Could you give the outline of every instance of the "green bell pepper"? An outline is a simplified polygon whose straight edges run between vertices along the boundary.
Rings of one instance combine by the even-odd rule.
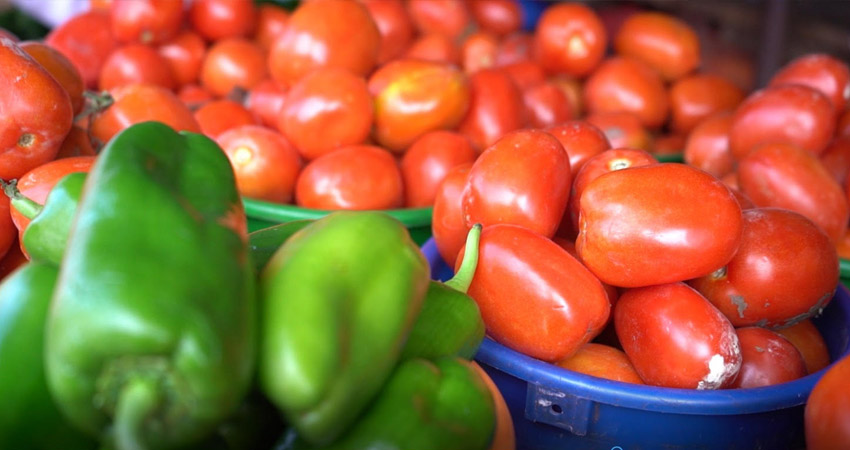
[[[352,424],[380,389],[398,361],[399,354],[422,304],[429,282],[429,268],[426,260],[401,222],[381,212],[356,212],[342,211],[332,213],[308,225],[293,235],[278,249],[261,274],[260,283],[262,310],[260,364],[260,380],[263,391],[305,439],[316,446],[331,443]]]
[[[58,274],[58,268],[43,262],[32,262],[24,265],[5,278],[0,286],[0,398],[2,402],[0,409],[0,448],[20,450],[63,449],[71,450],[96,448],[96,443],[67,423],[60,413],[49,393],[43,365],[43,353],[44,332],[48,309]]]
[[[249,233],[249,243],[251,255],[257,273],[260,273],[279,247],[290,237],[296,232],[313,222],[312,218],[287,222],[276,225]]]
[[[88,175],[66,250],[47,323],[45,360],[48,386],[61,411],[74,424],[118,450],[179,447],[201,440],[237,408],[251,384],[256,354],[256,314],[253,267],[248,253],[246,221],[230,162],[213,140],[197,133],[177,133],[163,123],[144,122],[125,129],[107,144]]]

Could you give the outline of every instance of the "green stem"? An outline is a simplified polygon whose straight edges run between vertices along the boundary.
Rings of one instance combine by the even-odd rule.
[[[445,282],[445,285],[449,286],[463,293],[466,293],[470,285],[477,266],[479,254],[479,243],[482,226],[481,224],[475,224],[469,231],[465,245],[464,256],[458,271],[453,278]]]
[[[10,198],[10,202],[13,207],[26,218],[32,220],[43,210],[43,205],[42,205],[23,195],[17,188],[17,180],[14,179],[8,182],[0,179],[0,187],[2,187],[4,193]]]
[[[157,383],[153,380],[142,378],[137,378],[130,381],[122,390],[117,405],[114,424],[114,441],[116,450],[146,450],[148,447],[145,442],[146,429],[145,424],[147,420],[158,408],[160,399],[157,390]]]

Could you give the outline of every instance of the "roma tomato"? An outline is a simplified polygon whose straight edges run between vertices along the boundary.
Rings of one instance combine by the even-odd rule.
[[[548,128],[545,131],[553,135],[562,145],[569,156],[571,171],[574,180],[576,174],[581,168],[590,158],[611,148],[609,141],[603,132],[596,126],[586,121],[580,120],[574,120]]]
[[[440,185],[450,170],[459,165],[470,164],[476,159],[476,153],[466,137],[455,132],[445,131],[434,131],[425,134],[414,142],[401,159],[401,168],[405,189],[406,207],[425,207],[433,205]]]
[[[507,74],[499,69],[483,69],[470,76],[471,98],[468,109],[457,129],[468,137],[478,152],[483,151],[507,133],[522,128],[526,122],[523,97],[521,91]]]
[[[583,99],[583,87],[582,82],[575,78],[564,75],[556,75],[549,78],[550,83],[551,82],[563,92],[567,99],[574,117],[583,117],[585,109]]]
[[[130,43],[159,44],[169,40],[177,34],[183,22],[184,10],[182,2],[170,0],[112,0],[110,7],[111,32],[119,42]]]
[[[307,164],[303,169],[296,183],[295,199],[297,205],[307,208],[331,210],[366,210],[399,208],[403,203],[403,182],[398,164],[391,153],[379,147],[364,145],[354,145],[341,148],[321,156]]]
[[[544,82],[524,89],[522,93],[525,106],[528,113],[529,125],[536,128],[543,128],[560,124],[574,118],[574,114],[570,109],[569,103],[566,97],[561,90],[552,83],[548,82]]]
[[[193,0],[188,13],[188,19],[190,26],[208,41],[216,41],[236,37],[247,37],[253,32],[257,18],[257,11],[254,2],[250,0]]]
[[[583,77],[589,74],[597,67],[604,57],[607,45],[607,37],[605,28],[599,17],[591,8],[579,3],[559,3],[547,8],[540,17],[534,35],[535,57],[549,73],[560,73],[578,77]]]
[[[669,109],[669,104],[666,89],[660,76],[651,67],[636,59],[625,57],[612,57],[603,62],[588,78],[584,85],[584,100],[589,113],[612,112],[629,112],[635,114],[644,126],[656,129],[666,122]]]
[[[496,65],[497,67],[515,63],[520,61],[533,60],[534,42],[534,35],[530,33],[519,31],[505,36],[501,41],[498,52],[496,56]]]
[[[586,115],[585,120],[603,131],[612,148],[627,148],[638,149],[648,151],[653,147],[653,139],[651,134],[635,114],[627,112],[602,112]]]
[[[659,135],[654,138],[651,153],[657,155],[666,155],[681,154],[684,148],[686,139],[684,135],[672,133],[670,134],[665,134]]]
[[[71,129],[65,138],[57,154],[54,159],[60,159],[79,156],[96,156],[97,153],[94,148],[88,133],[85,129],[77,125],[73,125]]]
[[[368,89],[374,99],[375,108],[373,137],[381,145],[394,152],[401,153],[422,135],[430,131],[455,128],[460,122],[470,105],[470,86],[466,76],[457,68],[447,64],[415,60],[395,60],[383,66],[372,74],[368,82]]]
[[[289,19],[289,12],[284,8],[274,3],[261,3],[257,5],[256,24],[252,38],[264,51],[268,52],[276,39],[282,34],[286,27]]]
[[[808,86],[821,92],[830,99],[836,113],[843,111],[850,95],[850,69],[843,61],[826,54],[808,54],[797,58],[787,64],[772,76],[768,86],[773,86],[789,84],[799,84]]]
[[[521,30],[523,19],[521,4],[515,0],[473,0],[468,3],[474,20],[479,27],[481,29],[499,36],[503,36]]]
[[[650,385],[690,389],[717,389],[725,387],[732,383],[741,367],[742,358],[738,337],[731,323],[699,293],[683,283],[679,282],[625,290],[620,297],[614,312],[614,321],[616,332],[625,352],[643,381]]]
[[[250,90],[246,99],[246,107],[255,114],[263,125],[272,128],[276,128],[278,123],[280,113],[285,102],[288,87],[284,86],[272,79],[266,79],[257,84]]]
[[[683,156],[685,163],[705,171],[719,178],[731,173],[735,168],[735,160],[729,148],[728,133],[732,123],[732,114],[728,112],[721,112],[707,118],[698,124],[689,134],[685,143]]]
[[[443,181],[439,186],[435,197],[432,218],[432,232],[436,246],[444,262],[450,265],[455,261],[460,250],[464,247],[469,229],[466,225],[463,215],[462,206],[462,194],[472,162],[455,167],[448,172]]]
[[[830,357],[828,349],[822,335],[809,319],[800,322],[790,327],[779,329],[775,331],[792,343],[800,353],[805,363],[807,373],[814,373],[826,367],[830,364]]]
[[[194,111],[194,116],[200,128],[202,133],[214,139],[219,135],[227,130],[245,125],[257,124],[257,120],[253,113],[239,103],[228,99],[221,99],[207,102]]]
[[[658,72],[664,79],[669,81],[678,79],[696,69],[700,63],[700,48],[698,36],[692,27],[683,21],[669,14],[657,12],[638,12],[629,16],[620,27],[614,39],[614,49],[621,55],[633,57],[642,61]]]
[[[835,125],[835,111],[830,101],[824,94],[809,87],[801,85],[782,85],[765,88],[748,96],[736,110],[729,134],[729,146],[736,159],[741,159],[758,146],[773,143],[784,143],[796,145],[815,155],[820,155],[832,138]]]
[[[623,351],[607,345],[590,342],[584,345],[573,355],[555,364],[561,367],[576,372],[616,381],[643,385],[644,383]]]
[[[569,157],[555,137],[540,130],[520,130],[507,135],[483,152],[473,164],[463,195],[463,213],[468,227],[478,223],[487,226],[502,223],[518,225],[550,238],[555,234],[567,205],[571,180]]]
[[[830,367],[815,385],[809,396],[805,408],[804,417],[806,442],[808,450],[840,450],[846,448],[850,441],[850,392],[847,388],[847,381],[850,376],[850,357],[845,357]]]
[[[450,64],[457,66],[461,63],[461,50],[452,38],[441,34],[433,33],[427,33],[419,36],[411,43],[403,54],[402,58]]]
[[[461,46],[460,65],[467,74],[471,74],[483,69],[494,67],[499,44],[498,38],[493,34],[482,31],[478,31],[471,34],[465,38]]]
[[[786,208],[804,215],[820,226],[833,242],[838,242],[847,230],[850,214],[847,198],[841,187],[814,155],[796,146],[787,144],[768,144],[755,149],[739,162],[737,172],[740,189],[758,206]]]
[[[311,71],[319,67],[334,67],[349,70],[360,76],[367,76],[376,65],[381,42],[381,37],[375,22],[367,9],[360,3],[347,0],[328,0],[302,3],[292,14],[287,27],[271,48],[268,57],[268,67],[271,75],[275,80],[290,85]]]
[[[213,94],[203,87],[197,84],[192,83],[183,86],[179,88],[176,94],[179,100],[191,111],[195,111],[204,104],[210,101],[214,100]]]
[[[620,287],[636,287],[682,281],[708,274],[724,266],[734,256],[741,238],[742,226],[741,207],[730,190],[718,179],[698,169],[674,162],[613,171],[598,177],[587,185],[579,200],[579,232],[576,244],[579,255],[586,266],[604,282]]]
[[[850,171],[850,136],[836,136],[819,157],[821,163],[838,183],[843,187]]]
[[[464,32],[471,23],[470,15],[465,0],[444,0],[435,2],[430,0],[408,0],[406,4],[409,15],[416,29],[422,34],[435,33],[444,35],[449,38],[456,39]]]
[[[69,95],[74,114],[79,113],[84,106],[83,91],[85,87],[80,72],[69,59],[57,50],[46,44],[34,41],[25,41],[19,43],[20,48],[28,54],[53,76]]]
[[[669,92],[671,111],[671,127],[675,132],[687,134],[702,121],[708,117],[719,112],[731,112],[744,100],[744,92],[730,81],[720,76],[708,74],[696,74],[679,79],[671,86]]]
[[[117,48],[104,63],[102,67],[98,86],[101,91],[108,91],[121,86],[134,83],[145,83],[157,85],[172,90],[177,86],[170,65],[166,59],[152,47],[145,44],[133,43],[123,45]]]
[[[795,380],[807,374],[804,362],[800,353],[792,343],[777,333],[760,327],[745,327],[737,330],[739,341],[741,348],[742,362],[740,370],[735,380],[729,387],[734,388],[752,388],[770,386]]]
[[[7,39],[0,39],[0,84],[4,86],[0,94],[0,162],[0,178],[7,180],[18,177],[30,170],[53,159],[57,153],[61,144],[71,127],[73,116],[73,109],[69,95],[50,73],[12,41]]]
[[[167,62],[177,86],[181,86],[198,81],[204,57],[207,49],[206,44],[200,36],[200,35],[190,30],[183,30],[174,37],[157,47],[157,51]]]
[[[44,42],[48,45],[58,50],[70,60],[79,71],[87,88],[96,90],[102,66],[118,43],[111,33],[111,27],[110,12],[94,9],[74,16],[59,25],[48,33]]]
[[[579,258],[576,250],[574,241],[558,236],[554,236],[553,241],[568,252],[572,256],[578,259]],[[619,295],[618,289],[615,287],[602,282],[602,284],[608,297],[609,302],[612,308],[614,308]]]
[[[292,201],[296,181],[301,168],[301,160],[297,152],[281,134],[273,130],[258,125],[242,125],[219,134],[216,140],[227,155],[233,167],[239,192],[242,196],[278,203],[288,203]]]
[[[607,321],[610,313],[610,306],[604,289],[598,279],[565,250],[549,239],[521,226],[501,224],[484,227],[479,244],[479,261],[468,292],[478,305],[489,336],[508,347],[532,357],[551,362],[560,361],[570,356],[599,333]],[[461,249],[455,267],[459,264],[465,252]]]
[[[509,75],[520,90],[524,90],[534,85],[544,83],[547,79],[547,75],[540,64],[532,60],[524,60],[513,63],[504,65],[498,67],[504,72]]]
[[[743,211],[743,233],[737,253],[725,266],[710,274],[691,280],[690,284],[699,291],[727,316],[735,326],[751,326],[780,327],[789,326],[817,314],[832,299],[839,277],[838,258],[835,248],[826,235],[810,220],[792,211],[776,208],[757,208]]]
[[[367,8],[377,27],[381,38],[377,61],[380,66],[400,56],[413,40],[415,32],[413,24],[407,12],[405,4],[402,0],[359,0]]]
[[[311,160],[343,146],[363,143],[370,134],[373,121],[373,113],[372,98],[368,90],[366,81],[361,77],[344,70],[332,68],[322,68],[314,71],[297,82],[287,94],[278,117],[277,127],[296,147],[304,159]]]
[[[846,110],[839,115],[836,126],[835,133],[836,136],[850,136],[850,110]]]
[[[200,73],[200,83],[215,95],[221,97],[226,96],[236,89],[249,90],[267,78],[266,58],[261,46],[246,38],[227,38],[215,42],[207,51],[202,62]]]

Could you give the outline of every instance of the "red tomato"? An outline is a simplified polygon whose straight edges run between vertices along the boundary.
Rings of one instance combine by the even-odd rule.
[[[686,138],[682,134],[665,134],[654,137],[651,153],[657,155],[673,155],[682,154],[685,144]]]
[[[471,97],[468,110],[459,125],[459,131],[468,137],[478,152],[483,151],[507,133],[522,128],[525,123],[525,109],[522,93],[508,75],[499,69],[485,69],[477,72],[469,78],[471,89]]]
[[[804,360],[807,373],[814,373],[828,366],[830,362],[829,352],[823,337],[810,320],[804,320],[790,327],[776,330],[776,332],[792,343],[800,353]]]
[[[183,2],[171,0],[112,0],[110,9],[111,29],[112,33],[119,42],[130,43],[157,44],[167,41],[176,35],[183,23],[184,13]]]
[[[207,50],[206,45],[202,38],[196,33],[190,30],[183,30],[173,38],[160,45],[157,49],[158,53],[166,60],[173,76],[177,86],[182,86],[186,84],[198,82],[202,63]]]
[[[696,126],[711,115],[720,112],[731,112],[744,100],[744,92],[730,81],[720,76],[708,74],[696,74],[679,79],[670,87],[671,125],[673,130],[680,133],[687,134]]]
[[[804,414],[806,443],[809,450],[838,450],[845,449],[850,441],[850,389],[847,389],[847,381],[850,376],[850,357],[846,356],[829,368],[825,374],[816,383],[807,400]]]
[[[240,126],[257,124],[258,122],[253,113],[239,103],[228,99],[212,100],[206,103],[200,107],[194,112],[194,116],[200,128],[202,133],[214,139],[223,132]]]
[[[376,65],[381,42],[381,36],[375,23],[367,9],[361,3],[345,0],[327,0],[302,3],[293,13],[285,30],[275,42],[268,55],[268,63],[269,71],[275,80],[290,85],[311,71],[319,67],[334,67],[349,70],[360,76],[367,76]]]
[[[739,340],[741,348],[742,362],[740,370],[734,382],[728,387],[733,388],[752,388],[770,386],[795,380],[807,374],[804,361],[800,353],[791,342],[774,332],[760,327],[745,327],[737,330]]]
[[[10,213],[10,198],[4,194],[0,198],[0,281],[8,272],[3,271],[4,267],[5,257],[9,252],[17,236],[17,229],[12,220]]]
[[[819,157],[819,159],[822,164],[836,181],[843,187],[850,171],[850,136],[839,136],[835,137]]]
[[[850,259],[850,230],[847,231],[841,241],[836,244],[836,249],[840,258],[846,259]]]
[[[546,82],[546,73],[540,64],[531,60],[524,60],[513,63],[504,65],[499,67],[503,72],[507,73],[520,89],[524,90],[532,86]]]
[[[606,345],[590,342],[581,347],[576,353],[566,359],[557,362],[556,365],[572,371],[610,380],[643,385],[644,383],[624,352],[616,348]]]
[[[418,31],[423,34],[432,33],[442,34],[452,39],[458,38],[467,28],[471,23],[465,0],[443,0],[439,1],[425,0],[408,0],[406,4],[411,20]]]
[[[708,274],[724,266],[734,255],[740,241],[742,228],[741,208],[731,191],[716,178],[700,170],[682,164],[666,163],[613,171],[598,177],[587,185],[579,200],[579,232],[576,244],[579,255],[588,268],[604,282],[620,287],[638,287],[686,280]]]
[[[243,125],[226,130],[215,139],[227,155],[234,169],[237,186],[240,194],[246,197],[278,203],[288,203],[292,201],[296,180],[301,169],[301,160],[297,152],[281,134],[273,130],[255,125]]]
[[[273,3],[262,3],[257,5],[256,25],[254,30],[252,39],[265,51],[268,52],[275,41],[283,32],[287,25],[289,18],[289,13],[285,8]]]
[[[196,110],[204,104],[213,100],[213,95],[205,88],[196,84],[187,84],[178,89],[177,96],[180,101],[192,111]]]
[[[287,88],[279,83],[272,79],[267,79],[260,82],[249,90],[246,102],[246,107],[256,115],[264,126],[271,128],[276,128],[287,94]]]
[[[344,70],[332,68],[324,68],[316,70],[304,77],[291,88],[287,95],[278,118],[277,127],[295,146],[303,158],[311,160],[343,146],[363,143],[370,134],[373,120],[372,98],[369,93],[366,82],[363,78]]]
[[[429,131],[455,128],[467,112],[470,105],[470,85],[464,74],[456,67],[446,64],[415,60],[395,60],[383,66],[372,74],[368,82],[368,88],[374,99],[375,110],[373,137],[378,143],[392,151],[400,153],[407,148],[419,137]]]
[[[577,259],[579,258],[576,250],[574,241],[558,236],[553,237],[553,241],[568,252],[572,256]],[[615,305],[619,295],[617,287],[602,283],[612,309]]]
[[[87,131],[78,125],[73,125],[71,129],[65,138],[57,154],[54,159],[60,159],[81,156],[96,156],[97,153],[92,145],[91,140]]]
[[[575,176],[588,159],[611,148],[608,140],[604,133],[596,126],[586,121],[580,120],[574,120],[548,128],[545,131],[555,136],[562,145],[569,156],[572,178],[575,179]]]
[[[758,58],[753,52],[744,49],[734,43],[719,41],[704,49],[700,71],[707,74],[719,75],[731,81],[746,93],[752,91],[756,82],[756,65]]]
[[[453,39],[447,36],[436,33],[430,33],[421,35],[412,42],[403,54],[403,59],[414,59],[426,61],[445,63],[455,65],[460,65],[461,59],[460,49]]]
[[[839,116],[836,126],[835,133],[836,136],[850,136],[850,109],[843,111]]]
[[[330,210],[381,210],[401,207],[403,203],[403,182],[398,164],[391,153],[379,147],[364,145],[354,145],[341,148],[321,156],[306,165],[297,179],[295,194],[296,204],[300,207]]]
[[[773,75],[768,86],[792,84],[805,85],[821,92],[829,98],[836,112],[843,111],[850,95],[850,69],[843,61],[826,54],[807,54],[791,61]]]
[[[0,155],[0,178],[7,180],[18,177],[30,170],[53,159],[71,127],[73,116],[73,110],[69,95],[50,73],[11,40],[0,39],[0,83],[4,88],[0,93],[0,109],[2,116],[0,123],[0,147],[3,151]]]
[[[117,46],[117,42],[111,32],[110,12],[101,10],[91,10],[72,17],[51,30],[45,38],[44,43],[58,50],[70,60],[79,71],[86,86],[91,89],[97,88],[102,65]]]
[[[123,45],[115,50],[104,63],[102,67],[98,86],[101,91],[107,91],[115,88],[133,83],[145,83],[157,85],[172,90],[177,86],[168,61],[152,47],[144,44],[133,43]]]
[[[521,5],[515,0],[473,0],[468,3],[474,20],[481,29],[499,36],[503,36],[521,30],[523,18]]]
[[[624,112],[602,112],[586,115],[585,120],[603,131],[612,148],[630,148],[648,151],[653,147],[652,140],[652,136],[636,115],[632,113]]]
[[[432,232],[436,246],[444,262],[450,265],[456,260],[460,250],[464,247],[469,229],[464,221],[462,207],[462,194],[472,164],[468,163],[455,167],[448,172],[443,181],[439,186],[435,197],[432,218]]]
[[[678,79],[696,69],[700,63],[700,45],[698,37],[693,28],[683,21],[667,13],[655,12],[638,12],[629,16],[619,29],[614,39],[614,47],[620,55],[633,57],[645,63],[661,74],[664,79],[669,81]]]
[[[570,109],[569,102],[561,90],[552,83],[544,82],[530,87],[523,90],[523,98],[526,109],[528,111],[530,126],[537,128],[543,128],[560,124],[572,119],[576,117]]]
[[[69,59],[57,50],[46,44],[34,41],[25,41],[19,43],[20,48],[24,51],[44,68],[49,73],[50,73],[68,94],[70,98],[73,111],[75,114],[80,112],[84,105],[83,91],[85,87],[80,72]]]
[[[751,151],[760,145],[772,143],[784,143],[796,145],[815,155],[820,155],[832,138],[835,124],[835,112],[829,99],[818,91],[803,85],[782,85],[763,89],[748,96],[735,112],[732,126],[729,133],[729,146],[736,159],[742,159]]]
[[[413,25],[402,0],[359,0],[369,11],[379,31],[381,39],[377,61],[380,66],[400,56],[413,40],[415,31]]]
[[[741,366],[742,358],[737,335],[731,323],[700,294],[685,284],[680,282],[625,290],[621,295],[614,312],[614,323],[619,340],[637,372],[646,384],[659,386],[690,389],[719,389],[727,386],[733,381]]]
[[[14,238],[11,243],[7,251],[0,261],[0,281],[1,281],[16,269],[28,262],[28,258],[22,252],[17,242],[17,238]],[[8,223],[11,223],[10,218]]]
[[[253,0],[193,0],[188,13],[188,19],[191,27],[208,41],[216,41],[236,37],[248,37],[253,32],[257,18],[257,10]]]
[[[575,78],[564,75],[558,75],[550,77],[549,81],[562,90],[567,99],[574,116],[577,117],[582,117],[584,114],[583,91],[583,87],[581,82]]]
[[[215,95],[222,97],[228,95],[235,89],[249,90],[267,78],[266,58],[262,49],[254,42],[245,38],[228,38],[215,42],[208,50],[202,62],[200,77],[201,84],[211,91]]]
[[[737,171],[740,188],[757,206],[786,208],[804,215],[820,226],[833,242],[838,242],[847,229],[850,216],[847,197],[840,186],[815,156],[810,153],[795,146],[787,144],[768,144],[755,149],[739,162]]]
[[[529,33],[520,31],[505,36],[501,41],[498,52],[496,56],[496,66],[502,66],[522,61],[533,60],[532,54],[534,46],[534,35]]]
[[[425,207],[433,205],[440,185],[450,170],[459,165],[470,164],[474,161],[477,155],[466,137],[455,132],[445,131],[434,131],[425,134],[415,141],[405,153],[401,160],[401,168],[405,189],[406,207]]]
[[[700,122],[689,134],[685,144],[683,156],[685,163],[705,171],[719,178],[731,173],[735,167],[735,160],[729,148],[728,133],[732,123],[732,114],[728,112],[721,112],[711,116]]]
[[[467,36],[464,40],[461,46],[461,65],[463,69],[467,74],[471,74],[483,69],[494,67],[499,45],[499,40],[495,35],[484,31],[477,31]]]
[[[540,17],[534,35],[535,57],[551,73],[560,73],[580,77],[588,75],[599,65],[605,54],[607,43],[606,31],[599,17],[591,8],[579,3],[558,3],[547,8]]]
[[[465,223],[470,227],[476,223],[486,226],[502,223],[518,225],[550,238],[555,234],[567,205],[571,180],[569,157],[558,140],[549,134],[538,130],[521,130],[506,135],[482,153],[473,165],[463,195],[463,208]]]
[[[565,250],[551,240],[524,227],[506,224],[484,226],[479,245],[479,261],[468,292],[478,305],[489,336],[508,347],[532,357],[553,362],[569,357],[598,334],[607,322],[610,311],[609,301],[600,281]],[[461,250],[455,268],[465,252]]]
[[[831,299],[838,283],[839,271],[836,250],[825,234],[810,220],[792,211],[776,208],[757,208],[743,211],[743,233],[737,253],[726,265],[715,272],[692,280],[691,284],[725,314],[735,326],[760,326],[775,327],[790,326],[819,312]]]
[[[176,130],[183,131],[200,132],[200,128],[190,109],[170,91],[159,86],[148,84],[130,84],[116,88],[110,92],[114,102],[102,112],[94,116],[91,122],[91,135],[101,144],[108,142],[114,135],[133,124],[151,120],[162,122]]]
[[[589,113],[612,112],[629,112],[635,114],[644,126],[656,129],[666,122],[669,106],[666,89],[660,76],[650,67],[636,59],[624,57],[612,57],[603,62],[590,76],[584,85],[584,99]]]

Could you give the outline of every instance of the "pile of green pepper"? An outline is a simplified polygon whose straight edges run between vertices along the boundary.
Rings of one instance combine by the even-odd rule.
[[[469,363],[485,334],[476,303],[464,293],[476,265],[478,227],[473,228],[462,268],[447,285],[430,281],[428,264],[402,223],[381,212],[337,212],[315,221],[298,221],[249,234],[229,161],[217,144],[202,135],[176,131],[153,121],[129,127],[108,143],[89,174],[70,174],[54,187],[43,207],[18,196],[11,205],[33,218],[22,238],[31,260],[0,283],[0,397],[6,401],[0,412],[0,448],[125,450],[186,448],[223,449],[486,449],[492,439],[496,420],[492,395]]]

